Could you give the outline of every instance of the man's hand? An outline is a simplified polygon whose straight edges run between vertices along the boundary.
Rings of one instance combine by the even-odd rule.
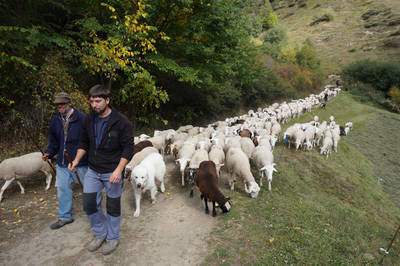
[[[77,162],[74,160],[75,161],[71,161],[73,162],[68,164],[68,169],[73,172],[76,172],[76,166],[77,166],[79,162]]]
[[[120,182],[122,174],[122,170],[121,172],[117,167],[110,176],[109,181],[112,184]]]
[[[44,161],[48,161],[48,158],[49,154],[48,153],[44,153],[42,156],[42,160]]]

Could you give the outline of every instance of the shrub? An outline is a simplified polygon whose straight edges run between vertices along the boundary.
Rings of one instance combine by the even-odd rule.
[[[395,26],[400,24],[400,18],[399,17],[394,19],[390,21],[389,20],[388,26]]]
[[[264,29],[269,29],[273,27],[273,26],[277,24],[278,20],[278,17],[276,13],[272,12],[270,12],[263,26]]]
[[[300,0],[298,3],[299,8],[303,8],[307,6],[306,0]]]
[[[389,92],[388,95],[390,96],[391,100],[392,101],[398,105],[400,105],[400,90],[396,87],[392,87]]]
[[[319,17],[317,16],[314,17],[313,22],[310,23],[310,26],[312,26],[324,21],[328,22],[333,20],[333,15],[332,15],[328,13],[325,14]]]
[[[279,54],[278,58],[281,62],[288,63],[296,63],[296,50],[292,47],[285,47],[283,48],[282,48]]]
[[[368,60],[362,60],[354,63],[348,66],[342,71],[342,75],[344,79],[351,83],[360,82],[368,84],[378,91],[388,92],[390,88],[394,87],[400,87],[400,62],[388,61],[384,62]]]
[[[362,14],[361,18],[364,20],[368,20],[371,16],[374,16],[380,13],[380,11],[378,10],[373,9],[369,10],[363,14]]]
[[[390,34],[390,36],[396,36],[400,35],[400,30],[398,30]]]
[[[268,42],[272,44],[278,44],[285,40],[286,40],[286,32],[284,29],[280,28],[272,28],[266,32],[266,34],[264,37],[264,42]]]
[[[374,27],[379,25],[380,24],[376,21],[372,21],[367,23],[363,26],[366,28],[369,28]]]
[[[317,53],[314,45],[310,39],[306,39],[306,40],[302,48],[296,52],[296,60],[297,64],[301,66],[312,70],[316,70],[319,69],[320,65],[320,61],[318,57],[317,58]]]
[[[381,91],[376,90],[374,87],[369,84],[361,82],[354,82],[352,83],[344,85],[346,86],[353,95],[357,97],[357,99],[361,102],[371,102],[380,105],[382,105],[385,100],[385,94]]]

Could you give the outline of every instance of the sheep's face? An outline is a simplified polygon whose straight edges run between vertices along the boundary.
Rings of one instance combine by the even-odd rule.
[[[134,168],[131,175],[131,181],[134,182],[135,185],[137,190],[143,190],[147,183],[148,178],[147,171],[144,167],[138,166]]]
[[[266,175],[268,181],[272,181],[273,176],[273,172],[277,172],[276,168],[275,170],[275,165],[277,164],[273,163],[270,165],[265,166],[259,170],[261,171],[265,171],[265,175]]]
[[[256,198],[257,197],[260,190],[260,188],[256,182],[252,182],[249,184],[249,188],[248,189],[246,183],[245,185],[245,189],[246,193],[249,193],[252,198]]]
[[[130,180],[132,169],[132,167],[130,166],[126,166],[124,174],[124,177],[128,179],[129,180]]]
[[[228,200],[224,205],[220,206],[223,212],[224,213],[225,213],[229,212],[232,206],[232,204],[230,202],[230,198],[228,198]]]
[[[180,158],[181,159],[177,159],[176,162],[176,163],[180,165],[180,171],[183,172],[185,171],[187,165],[190,161],[190,159]]]

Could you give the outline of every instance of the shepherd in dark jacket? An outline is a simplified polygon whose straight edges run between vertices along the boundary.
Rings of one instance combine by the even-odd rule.
[[[57,155],[56,166],[56,174],[57,196],[59,205],[58,216],[58,221],[50,226],[51,229],[58,229],[65,225],[73,222],[72,207],[72,191],[71,184],[74,182],[78,182],[74,173],[67,168],[68,164],[68,160],[65,155],[64,149],[68,152],[70,156],[75,157],[78,148],[80,137],[82,133],[82,127],[86,116],[71,106],[71,97],[66,92],[61,92],[55,96],[54,103],[56,105],[59,112],[52,120],[49,131],[50,135],[50,142],[42,158],[44,160],[50,159]],[[81,179],[85,176],[87,169],[87,157],[85,156],[80,162],[76,169]]]

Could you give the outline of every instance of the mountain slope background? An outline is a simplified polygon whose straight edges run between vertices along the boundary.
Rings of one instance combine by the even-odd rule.
[[[343,66],[360,59],[385,60],[389,60],[400,61],[400,6],[397,1],[386,0],[384,1],[339,0],[329,1],[319,1],[309,0],[307,1],[274,1],[272,4],[278,16],[278,26],[287,30],[288,41],[288,45],[294,47],[303,43],[305,39],[310,38],[316,46],[321,62],[323,69],[329,72],[339,72]],[[331,21],[323,21],[312,26],[310,24],[317,19],[325,15],[330,16]]]

